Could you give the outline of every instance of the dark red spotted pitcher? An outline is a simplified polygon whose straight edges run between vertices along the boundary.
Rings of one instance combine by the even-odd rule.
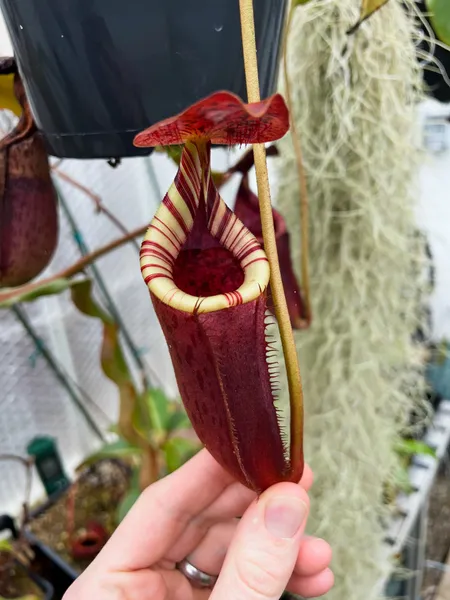
[[[179,115],[156,124],[136,137],[135,144],[142,147],[184,144],[179,170],[151,223],[141,248],[141,269],[169,347],[182,400],[198,436],[218,462],[244,484],[259,492],[280,480],[299,481],[303,470],[303,454],[291,456],[274,402],[278,383],[278,373],[273,346],[267,338],[267,320],[271,317],[266,303],[270,272],[268,260],[259,242],[222,200],[213,181],[210,168],[210,144],[243,144],[271,142],[280,138],[289,130],[289,116],[283,98],[277,94],[262,102],[246,105],[237,97],[227,92],[218,92],[195,104]],[[289,430],[302,438],[302,423]]]
[[[52,183],[48,158],[44,145],[38,133],[14,58],[0,58],[0,76],[14,74],[14,92],[22,109],[21,117],[12,131],[0,140],[0,288],[22,285],[40,274],[50,261],[57,245],[58,231],[57,196]]]

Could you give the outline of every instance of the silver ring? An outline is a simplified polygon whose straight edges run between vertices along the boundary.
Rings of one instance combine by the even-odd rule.
[[[214,576],[204,572],[200,570],[189,562],[189,561],[185,559],[176,565],[177,569],[191,582],[192,586],[200,589],[209,588],[213,588],[219,576]]]

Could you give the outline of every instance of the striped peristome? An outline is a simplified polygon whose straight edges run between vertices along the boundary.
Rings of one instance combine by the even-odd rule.
[[[194,142],[185,145],[182,155],[179,171],[149,227],[141,248],[141,272],[152,294],[167,304],[185,312],[194,313],[210,312],[234,306],[253,300],[266,290],[269,280],[270,271],[267,258],[258,241],[227,206],[219,194],[212,179],[210,169],[210,143]],[[245,278],[243,284],[236,290],[232,292],[201,298],[190,295],[177,288],[173,278],[173,265],[192,228],[198,210],[204,210],[209,231],[219,242],[237,258],[244,272]]]

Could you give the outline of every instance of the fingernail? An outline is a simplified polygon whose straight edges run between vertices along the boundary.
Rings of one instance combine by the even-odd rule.
[[[265,510],[265,526],[269,533],[280,538],[291,538],[295,536],[306,517],[307,511],[307,507],[305,503],[298,498],[286,496],[281,496],[271,499],[267,504]]]

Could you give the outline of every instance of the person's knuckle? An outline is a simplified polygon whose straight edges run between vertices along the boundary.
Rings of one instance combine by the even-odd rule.
[[[255,550],[247,549],[244,557],[236,563],[238,577],[245,588],[252,592],[252,599],[265,600],[279,596],[283,574],[274,557],[261,549]]]

